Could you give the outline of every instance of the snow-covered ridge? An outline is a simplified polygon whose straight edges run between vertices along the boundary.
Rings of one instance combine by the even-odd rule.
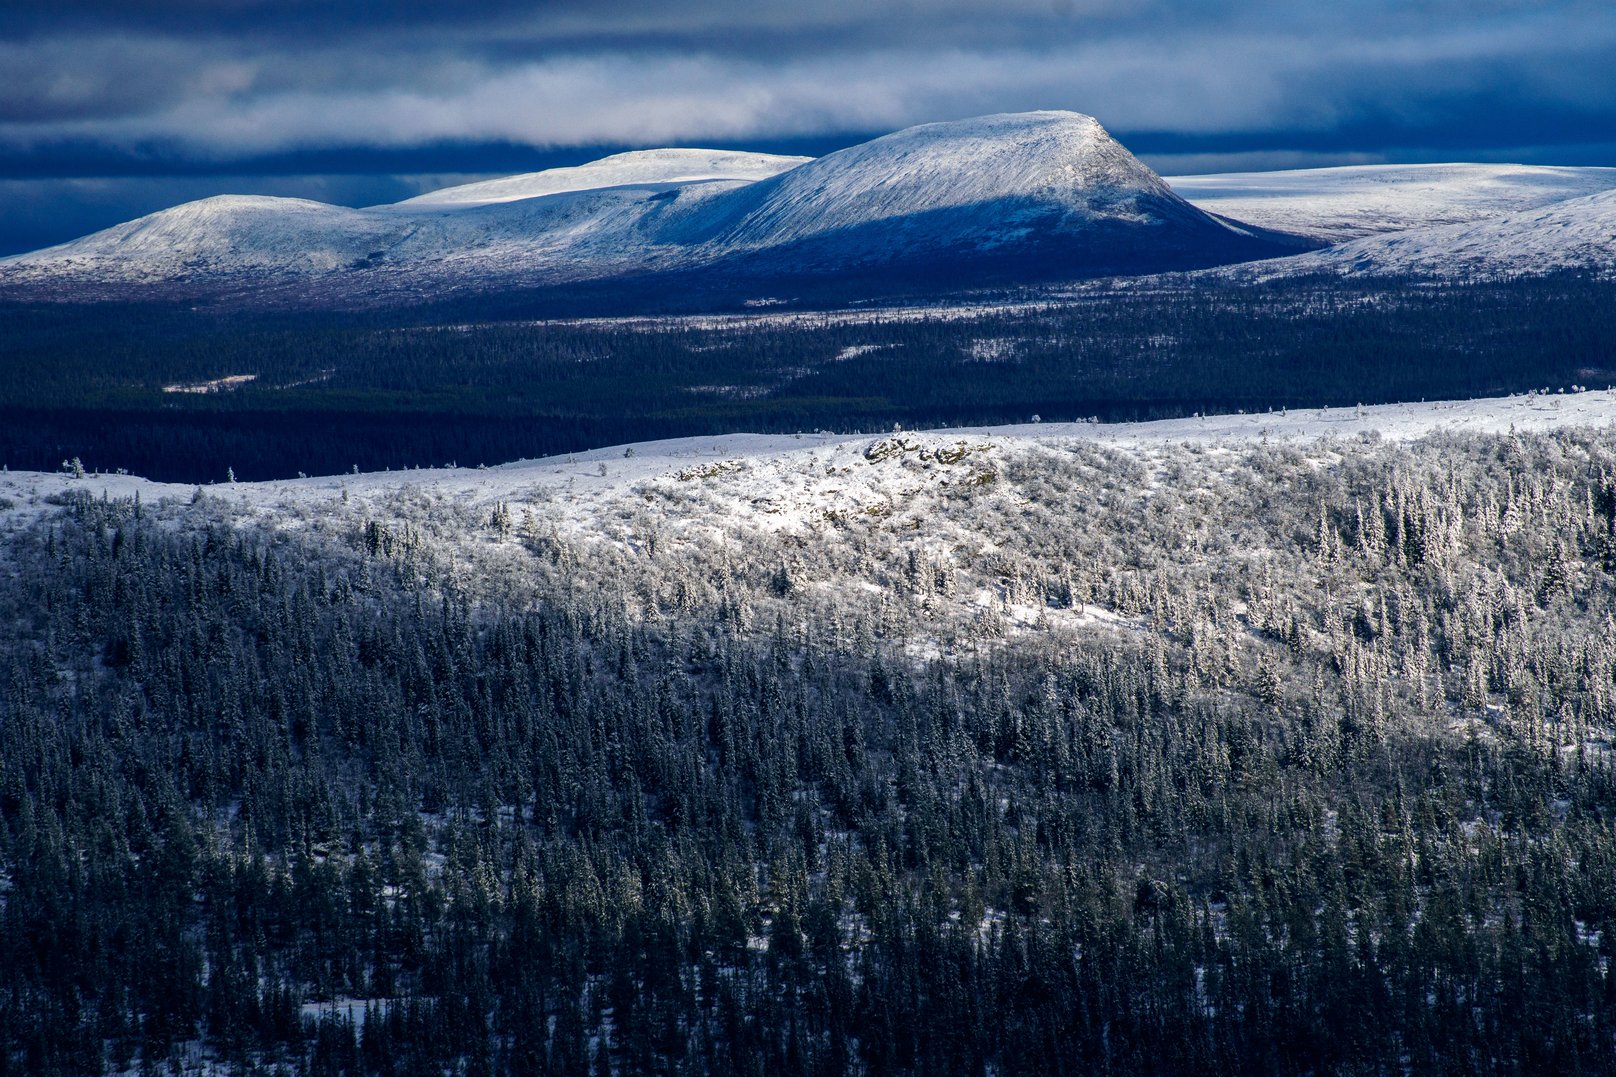
[[[1616,272],[1616,190],[1610,191],[1471,223],[1410,230],[1365,238],[1285,259],[1213,271],[1241,279],[1271,280],[1288,276],[1333,273],[1342,275],[1465,279],[1541,275],[1562,270],[1582,270],[1605,274]]]
[[[1150,630],[1139,609],[1053,602],[1020,586],[1029,537],[1072,524],[1072,513],[1129,513],[1156,496],[1193,514],[1225,474],[1253,476],[1243,460],[1329,467],[1354,454],[1384,451],[1361,434],[1404,440],[1444,431],[1545,431],[1616,424],[1616,391],[1441,403],[1229,415],[1140,424],[1048,424],[846,436],[718,435],[621,446],[488,468],[422,470],[273,482],[209,484],[196,498],[191,487],[120,476],[0,473],[0,537],[33,523],[70,498],[140,497],[157,519],[265,529],[273,534],[345,545],[372,526],[424,537],[408,570],[420,583],[453,578],[459,586],[519,593],[543,562],[563,573],[574,555],[598,566],[591,580],[631,580],[651,560],[672,567],[737,559],[780,568],[777,580],[803,614],[830,624],[821,604],[851,601],[877,619],[896,602],[912,626],[903,633],[903,651],[916,659],[970,653],[1035,636],[1059,639]],[[629,617],[662,616],[632,584],[620,592]],[[897,582],[919,571],[935,583],[922,595]],[[723,596],[708,588],[704,608],[715,616]],[[1285,443],[1295,451],[1272,455],[1262,442]],[[812,550],[812,571],[803,571],[798,552]],[[1051,474],[1079,478],[1050,485]]]
[[[1045,110],[915,126],[826,156],[758,185],[732,201],[741,214],[728,230],[749,246],[773,246],[882,222],[1017,200],[1027,209],[1044,208],[1069,215],[1149,222],[1151,199],[1179,203],[1166,184],[1109,135],[1092,116]]]
[[[0,271],[17,278],[95,276],[111,279],[156,281],[223,266],[234,272],[279,272],[291,267],[302,273],[328,272],[350,264],[371,250],[399,242],[408,225],[366,212],[303,199],[229,195],[206,198],[154,213],[78,240],[33,253],[0,259]]]
[[[941,261],[998,258],[1010,273],[1088,274],[1192,268],[1284,253],[1297,244],[1230,225],[1185,203],[1090,117],[1068,112],[1038,112],[923,125],[813,160],[701,150],[659,150],[617,155],[591,164],[456,187],[388,206],[354,210],[289,199],[215,198],[180,206],[51,249],[0,260],[0,285],[93,288],[163,283],[182,290],[240,292],[319,280],[307,298],[427,294],[460,288],[527,286],[747,261],[740,275],[837,274],[862,267],[903,263],[930,269]],[[755,256],[781,251],[773,263]]]
[[[1166,181],[1176,192],[1202,209],[1264,227],[1322,238],[1334,243],[1382,233],[1471,222],[1534,209],[1616,188],[1616,168],[1462,164],[1376,165],[1170,177]]]
[[[351,209],[296,199],[226,196],[188,203],[46,250],[0,259],[0,290],[23,295],[185,294],[254,297],[279,304],[360,305],[679,271],[700,271],[718,287],[812,276],[835,281],[904,268],[935,287],[1139,275],[1216,266],[1235,280],[1328,272],[1445,277],[1529,274],[1564,268],[1616,269],[1616,169],[1461,164],[1372,166],[1160,179],[1087,115],[1053,111],[996,115],[913,127],[815,159],[700,149],[637,150],[577,166],[456,186],[387,206]],[[1283,257],[1327,241],[1341,244],[1317,253]]]
[[[665,187],[716,180],[754,181],[768,178],[812,160],[808,157],[716,150],[672,148],[624,152],[578,166],[557,168],[450,187],[423,194],[382,209],[460,208],[495,204],[576,191],[629,186]]]
[[[719,435],[639,443],[485,468],[441,468],[209,486],[210,493],[271,508],[287,504],[317,505],[347,496],[374,497],[412,488],[441,492],[467,504],[490,503],[542,492],[581,513],[568,526],[588,527],[590,506],[629,496],[649,482],[700,483],[721,478],[734,485],[737,511],[756,511],[783,526],[800,517],[803,506],[871,505],[884,468],[901,467],[906,459],[938,463],[960,482],[1023,447],[1084,441],[1139,452],[1176,444],[1308,443],[1330,438],[1345,443],[1364,435],[1408,441],[1440,433],[1532,433],[1616,425],[1616,389],[1514,395],[1509,397],[1208,416],[1140,423],[1045,423],[885,434]],[[77,490],[98,497],[189,497],[197,487],[187,484],[166,484],[126,475],[0,472],[0,523],[45,511],[47,496]]]

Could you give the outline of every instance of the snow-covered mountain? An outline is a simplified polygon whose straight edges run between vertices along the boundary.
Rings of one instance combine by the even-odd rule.
[[[1380,165],[1171,177],[1166,180],[1177,193],[1204,210],[1263,227],[1315,237],[1333,243],[1408,229],[1465,223],[1530,210],[1616,188],[1616,168],[1478,164],[1417,164],[1413,165]]]
[[[559,168],[450,187],[417,196],[385,208],[414,211],[426,208],[462,208],[509,202],[555,194],[620,187],[668,187],[713,180],[763,180],[812,160],[808,157],[698,149],[672,148],[621,153],[579,166]]]
[[[280,272],[293,265],[310,274],[343,268],[373,249],[398,242],[408,228],[403,222],[362,211],[294,198],[225,195],[203,199],[154,213],[63,245],[0,261],[0,271],[11,280],[157,283],[227,270],[234,273]]]
[[[1464,224],[1415,229],[1368,237],[1304,254],[1251,266],[1231,267],[1217,272],[1245,279],[1271,280],[1322,273],[1358,276],[1391,276],[1442,279],[1461,279],[1539,276],[1563,270],[1583,270],[1606,274],[1616,272],[1616,189],[1531,210]]]
[[[1211,217],[1183,200],[1089,116],[1047,110],[921,125],[831,154],[716,200],[679,238],[710,251],[751,254],[748,265],[767,264],[786,274],[914,264],[930,269],[946,266],[1040,268],[1028,275],[1083,276],[1183,268],[1269,256],[1300,246],[1293,240]]]
[[[662,150],[617,155],[589,164],[453,187],[395,204],[357,210],[290,198],[223,196],[180,205],[46,250],[0,260],[0,281],[116,292],[131,285],[166,285],[183,290],[217,291],[293,285],[318,277],[324,289],[356,293],[425,288],[472,279],[572,279],[652,266],[658,260],[643,232],[686,187],[703,188],[702,194],[730,189],[802,163],[803,158],[697,150]]]
[[[124,294],[130,290],[238,294],[270,288],[285,296],[338,301],[443,294],[695,270],[718,282],[854,273],[945,274],[960,282],[1082,276],[1204,267],[1295,251],[1299,241],[1219,220],[1184,201],[1086,115],[1041,111],[920,126],[813,160],[704,150],[662,150],[618,155],[591,164],[451,188],[392,205],[356,210],[285,198],[215,198],[180,206],[47,250],[0,260],[0,287]]]
[[[590,282],[607,286],[679,276],[664,292],[721,298],[808,284],[823,301],[860,298],[870,289],[1074,279],[1227,266],[1222,272],[1245,280],[1321,272],[1466,276],[1612,264],[1611,199],[1616,169],[1483,165],[1372,166],[1161,179],[1089,118],[1073,112],[1031,112],[917,126],[816,159],[715,150],[665,149],[618,154],[588,164],[452,187],[390,205],[351,209],[296,199],[224,196],[182,205],[43,251],[0,260],[0,294],[125,297],[211,296],[336,305],[390,303]]]

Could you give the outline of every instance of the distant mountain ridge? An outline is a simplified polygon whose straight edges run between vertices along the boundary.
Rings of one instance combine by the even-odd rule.
[[[1493,279],[1536,276],[1563,271],[1581,271],[1607,275],[1616,271],[1616,189],[1468,223],[1421,228],[1371,236],[1297,256],[1249,266],[1234,266],[1216,271],[1238,279],[1271,281],[1320,274],[1362,277],[1405,277],[1436,280]]]
[[[623,152],[587,164],[454,186],[389,205],[355,209],[290,198],[222,196],[184,204],[42,251],[0,259],[0,296],[28,298],[198,300],[291,307],[389,306],[504,297],[589,294],[604,311],[654,295],[686,310],[781,294],[837,306],[881,295],[937,295],[968,288],[1211,269],[1216,280],[1272,280],[1323,273],[1444,278],[1616,267],[1616,231],[1611,225],[1616,169],[1505,165],[1385,165],[1161,179],[1085,114],[1045,110],[914,126],[816,159],[734,151],[674,148]]]
[[[427,208],[461,208],[509,202],[555,194],[616,187],[671,186],[718,180],[762,180],[811,161],[810,157],[698,149],[672,148],[624,152],[584,164],[459,185],[432,191],[379,209],[416,210]]]
[[[1453,164],[1386,164],[1170,177],[1165,180],[1179,194],[1204,210],[1265,227],[1338,243],[1384,233],[1475,222],[1616,189],[1616,168],[1457,163]]]
[[[729,194],[681,238],[701,248],[743,255],[767,277],[902,267],[934,270],[949,279],[1082,277],[1153,272],[1270,257],[1306,246],[1305,241],[1215,218],[1184,201],[1090,117],[1067,112],[1033,112],[917,126],[831,154]]]
[[[743,289],[773,281],[866,274],[964,284],[1067,278],[1198,268],[1294,252],[1307,242],[1222,220],[1186,203],[1089,117],[1069,112],[1034,112],[919,126],[813,160],[706,150],[659,150],[617,155],[591,164],[449,188],[390,206],[350,209],[294,199],[221,197],[179,206],[43,251],[0,260],[0,289],[95,294],[278,294],[315,302],[354,302],[690,272]]]

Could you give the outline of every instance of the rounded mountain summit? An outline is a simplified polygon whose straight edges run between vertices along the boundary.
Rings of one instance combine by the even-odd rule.
[[[469,296],[588,289],[598,297],[677,290],[721,304],[760,289],[803,288],[849,301],[876,292],[1007,284],[1200,268],[1294,253],[1308,242],[1208,214],[1182,199],[1088,115],[1048,110],[919,125],[815,159],[697,149],[639,150],[579,166],[463,185],[386,206],[353,209],[294,199],[221,197],[179,206],[53,248],[0,260],[0,292],[34,297],[192,299],[318,306],[367,306]]]

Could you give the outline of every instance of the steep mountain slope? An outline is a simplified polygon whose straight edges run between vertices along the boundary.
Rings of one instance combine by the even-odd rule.
[[[1229,268],[1217,272],[1245,279],[1271,280],[1322,273],[1361,276],[1407,276],[1437,279],[1489,278],[1542,275],[1565,270],[1583,270],[1604,274],[1616,272],[1616,194],[1615,190],[1472,223],[1410,230],[1360,239],[1321,250],[1257,265]]]
[[[1221,221],[1189,205],[1087,115],[1047,110],[917,126],[835,153],[718,199],[683,238],[714,254],[769,253],[748,263],[796,273],[837,272],[862,266],[906,264],[918,269],[1003,267],[1031,275],[1089,276],[1105,272],[1149,271],[1273,256],[1300,245],[1291,239]]]
[[[1176,192],[1202,209],[1255,225],[1314,237],[1335,243],[1393,231],[1470,222],[1527,210],[1616,188],[1616,168],[1475,164],[1418,164],[1357,166],[1266,172],[1170,177],[1165,180]]]
[[[1293,252],[1305,242],[1221,221],[1184,202],[1089,117],[1063,111],[989,117],[913,128],[815,160],[693,150],[666,150],[620,155],[587,165],[453,188],[390,206],[351,210],[286,199],[212,199],[175,208],[51,249],[0,261],[0,287],[87,293],[247,294],[274,289],[281,301],[333,303],[391,301],[677,271],[700,274],[686,282],[717,293],[773,280],[849,276],[849,289],[864,270],[881,274],[884,281],[1007,282],[1205,267]]]

